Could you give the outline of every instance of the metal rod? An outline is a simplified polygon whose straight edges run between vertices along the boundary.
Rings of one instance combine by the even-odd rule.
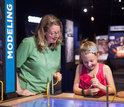
[[[54,83],[53,74],[51,74],[52,82],[52,95],[54,95]]]
[[[109,103],[108,94],[108,84],[106,87],[106,103],[107,107],[109,107]]]
[[[49,101],[48,104],[49,102],[48,107],[50,106],[50,85],[49,83],[49,87],[48,98]]]
[[[48,100],[47,105],[49,107],[50,105],[50,89],[49,78],[47,78],[47,86],[48,84],[47,89],[48,92],[47,95],[48,93],[47,98],[47,102]]]

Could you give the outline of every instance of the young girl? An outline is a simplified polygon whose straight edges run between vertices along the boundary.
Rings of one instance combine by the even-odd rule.
[[[110,70],[109,66],[104,64],[98,63],[98,58],[99,54],[98,53],[98,49],[95,43],[91,41],[85,40],[81,43],[80,48],[80,64],[77,66],[73,89],[74,93],[80,95],[89,95],[93,96],[98,95],[106,95],[106,85],[111,85],[114,89],[115,87],[115,86],[111,70]],[[114,92],[114,90],[110,87],[109,86],[108,91],[109,89],[108,94],[113,94]]]

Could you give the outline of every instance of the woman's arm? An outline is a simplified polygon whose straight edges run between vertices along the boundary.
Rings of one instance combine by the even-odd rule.
[[[17,83],[16,81],[17,90],[15,91],[22,91],[19,81],[18,77],[18,73],[16,73],[16,76],[17,80],[16,78]]]
[[[18,75],[16,72],[17,81],[16,85],[17,83],[17,88],[16,92],[18,95],[25,96],[36,95],[28,90],[22,90],[22,89],[19,82]]]

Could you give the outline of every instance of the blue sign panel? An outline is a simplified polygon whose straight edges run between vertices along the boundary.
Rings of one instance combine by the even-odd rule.
[[[6,68],[6,93],[10,93],[15,91],[15,54],[14,39],[15,34],[14,27],[14,0],[5,0],[5,57],[6,65],[5,70]]]

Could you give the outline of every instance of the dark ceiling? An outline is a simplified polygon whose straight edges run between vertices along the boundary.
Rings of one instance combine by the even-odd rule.
[[[124,10],[121,9],[121,7],[124,7],[124,0],[120,0],[122,1],[120,3],[119,0],[17,0],[16,2],[17,26],[17,36],[23,34],[22,32],[24,32],[24,23],[26,23],[27,16],[30,15],[42,16],[42,15],[50,13],[54,14],[61,19],[69,19],[75,21],[73,22],[79,26],[79,34],[80,34],[85,37],[90,36],[94,34],[99,35],[103,35],[108,33],[108,26],[111,25],[124,25]],[[87,13],[85,13],[81,10],[85,7],[89,8]],[[94,22],[91,22],[90,17],[93,16],[94,16],[95,19]],[[90,7],[93,6],[93,8]]]

